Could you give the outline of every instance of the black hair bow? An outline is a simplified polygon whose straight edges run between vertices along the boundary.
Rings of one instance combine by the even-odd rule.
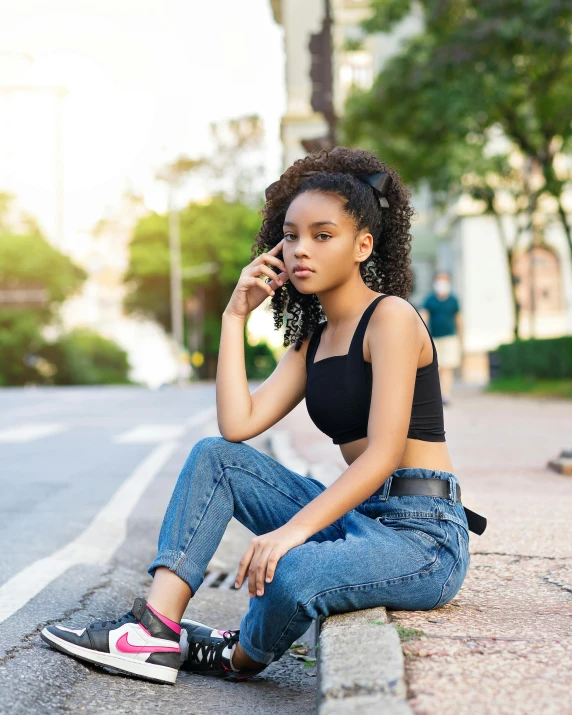
[[[358,179],[367,184],[373,189],[379,201],[381,208],[390,208],[386,198],[393,181],[391,175],[387,172],[378,172],[373,174],[359,173],[354,175]],[[265,196],[267,201],[274,187],[280,183],[280,179],[269,185],[265,190]],[[301,178],[306,178],[324,172],[316,171],[309,171],[301,175]]]
[[[355,176],[360,180],[366,183],[372,187],[379,201],[381,208],[389,208],[389,204],[387,200],[387,196],[390,188],[393,182],[391,175],[387,172],[376,172],[378,173],[370,174],[360,173]]]

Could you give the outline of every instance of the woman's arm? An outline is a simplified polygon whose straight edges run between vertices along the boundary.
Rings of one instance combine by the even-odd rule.
[[[305,360],[306,350],[310,337],[303,341],[301,349],[297,352],[292,345],[285,351],[271,375],[250,394],[246,376],[243,333],[244,321],[239,324],[235,322],[234,316],[223,314],[223,324],[217,374],[217,411],[219,430],[222,436],[229,441],[237,442],[250,439],[264,432],[282,419],[304,399],[306,384],[306,369]]]
[[[236,430],[247,423],[251,410],[251,399],[246,374],[244,340],[244,330],[246,318],[224,311],[222,315],[222,324],[216,378],[216,401],[218,428],[222,436],[228,435],[232,436]]]

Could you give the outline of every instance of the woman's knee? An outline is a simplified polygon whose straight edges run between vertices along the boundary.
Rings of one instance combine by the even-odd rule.
[[[215,459],[220,461],[222,457],[222,453],[228,451],[228,447],[231,443],[218,436],[208,436],[198,440],[192,448],[185,463],[185,468],[191,465],[194,461],[207,458]]]
[[[225,467],[242,464],[252,458],[249,454],[243,454],[243,450],[255,449],[243,443],[233,443],[219,436],[208,436],[197,440],[187,457],[178,477],[178,488],[185,487],[189,482],[202,479],[197,475],[197,471],[204,476],[208,476],[209,481],[216,475],[223,475],[234,480],[236,471],[243,478],[248,475],[241,474],[240,470],[225,469]]]
[[[222,438],[209,436],[201,439],[196,442],[191,449],[180,471],[176,485],[180,488],[194,478],[197,469],[204,465],[205,460],[213,459],[217,458],[216,454],[219,449],[219,442]]]
[[[191,455],[194,452],[206,452],[221,456],[233,454],[243,451],[246,449],[254,449],[249,445],[247,445],[243,442],[234,442],[227,440],[221,436],[207,436],[197,441],[191,451]]]
[[[218,449],[221,444],[228,442],[223,438],[219,436],[207,436],[198,440],[193,447],[191,451],[214,450]]]

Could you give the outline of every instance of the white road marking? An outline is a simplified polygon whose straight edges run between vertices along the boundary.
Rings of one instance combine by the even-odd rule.
[[[60,423],[29,423],[0,431],[0,443],[23,443],[28,442],[62,432],[69,428],[67,425]]]
[[[103,564],[108,561],[125,539],[127,520],[146,488],[176,450],[178,442],[167,442],[156,447],[122,484],[106,505],[78,537],[56,552],[29,565],[0,587],[0,623],[8,618],[70,567],[77,564]]]
[[[186,430],[185,423],[181,424],[143,424],[122,433],[113,438],[113,443],[137,443],[150,444],[162,442],[179,438]]]
[[[178,439],[188,430],[200,425],[206,428],[205,433],[210,434],[218,432],[218,425],[216,421],[216,406],[211,406],[181,423],[175,424],[142,424],[118,435],[113,438],[113,443],[156,443],[168,440]]]
[[[147,487],[179,446],[177,441],[169,441],[157,446],[147,458],[143,460],[79,536],[68,544],[49,556],[38,560],[25,568],[0,587],[0,624],[11,616],[69,568],[77,564],[104,564],[109,560],[126,538],[126,525],[129,517]],[[203,424],[216,413],[216,407],[209,407],[194,415],[183,423],[184,431]]]

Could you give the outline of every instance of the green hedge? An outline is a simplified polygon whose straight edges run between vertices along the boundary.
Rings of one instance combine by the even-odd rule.
[[[556,338],[519,340],[508,344],[501,344],[496,350],[499,360],[497,377],[501,378],[508,377],[529,377],[549,379],[554,378],[572,378],[572,336],[565,336]]]
[[[66,385],[125,384],[130,382],[128,378],[129,366],[127,353],[115,343],[88,329],[81,329],[77,328],[60,337],[56,342],[44,345],[36,354],[53,365],[55,370],[49,381],[56,385]]]
[[[270,376],[277,364],[277,362],[269,345],[264,340],[256,345],[252,346],[245,340],[245,364],[247,380],[263,380]]]

